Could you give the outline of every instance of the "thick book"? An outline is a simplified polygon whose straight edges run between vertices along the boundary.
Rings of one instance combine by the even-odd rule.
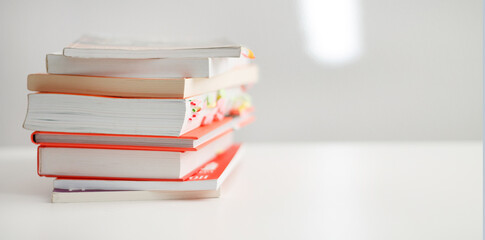
[[[46,63],[47,73],[54,74],[97,76],[128,78],[167,78],[171,79],[176,78],[207,78],[219,75],[238,67],[244,66],[250,64],[250,59],[246,57],[232,58],[162,58],[132,59],[122,58],[118,59],[106,58],[75,58],[53,53],[46,56]]]
[[[223,153],[220,154],[212,160],[208,162],[198,171],[183,181],[149,180],[141,181],[119,180],[88,179],[58,178],[54,180],[54,188],[66,191],[94,191],[96,190],[123,191],[127,190],[132,191],[195,191],[218,190],[222,184],[239,162],[244,151],[243,147],[239,144],[234,144]]]
[[[52,193],[52,202],[57,203],[82,202],[126,201],[153,200],[189,199],[210,198],[220,197],[221,185],[233,170],[238,162],[240,161],[243,148],[239,145],[233,145],[226,151],[208,163],[198,172],[185,181],[139,181],[95,180],[58,178],[54,182],[54,189]]]
[[[84,145],[74,144],[40,145],[38,148],[38,172],[39,176],[54,177],[89,178],[102,179],[184,179],[189,177],[199,169],[207,162],[226,150],[233,145],[233,133],[229,132],[194,149],[187,149],[160,147],[120,146],[102,145]]]
[[[140,135],[177,136],[182,135],[200,126],[209,124],[216,120],[221,120],[229,114],[237,114],[250,108],[249,97],[241,87],[237,87],[195,96],[190,98],[182,99],[140,98],[125,98],[98,96],[45,93],[28,94],[28,108],[24,128],[36,131],[73,132],[78,133],[98,133]]]
[[[152,41],[129,39],[109,38],[97,36],[84,36],[63,49],[63,55],[72,57],[89,58],[124,58],[128,59],[159,58],[207,58],[230,57],[236,57],[245,56],[250,58],[254,58],[253,53],[248,49],[238,44],[225,40],[199,41],[189,41],[185,40],[179,41],[156,40]]]
[[[166,98],[186,98],[222,89],[255,83],[258,79],[258,68],[254,65],[248,65],[239,67],[220,75],[209,78],[188,78],[178,77],[174,79],[146,78],[154,76],[145,76],[145,78],[136,78],[123,76],[113,77],[80,76],[74,75],[59,75],[62,74],[77,74],[73,72],[63,72],[59,74],[29,74],[27,81],[27,88],[32,91],[44,92],[82,94],[122,97],[143,97]],[[121,71],[126,70],[126,67],[113,67]],[[100,73],[96,76],[107,76],[111,74]],[[114,73],[116,70],[107,69],[107,72]]]
[[[208,125],[199,127],[179,137],[165,136],[128,135],[112,134],[75,133],[65,132],[50,132],[36,131],[31,134],[31,139],[34,144],[48,145],[71,144],[104,145],[133,146],[161,147],[180,148],[190,148],[194,149],[203,144],[227,132],[238,129],[254,121],[254,117],[250,114],[233,117],[226,117],[220,121],[216,121]]]

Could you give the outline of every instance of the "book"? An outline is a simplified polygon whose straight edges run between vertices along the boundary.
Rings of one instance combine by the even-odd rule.
[[[52,202],[57,203],[80,202],[124,201],[151,200],[184,199],[212,198],[219,197],[222,185],[241,158],[243,151],[243,146],[236,144],[209,162],[200,170],[185,181],[116,181],[76,179],[67,179],[59,178],[54,181],[54,189],[52,193]],[[121,188],[132,189],[165,189],[163,190],[124,190]]]
[[[59,189],[53,189],[51,201],[54,203],[63,203],[86,202],[98,202],[121,201],[138,201],[161,200],[171,200],[192,199],[215,198],[220,197],[220,190],[188,191],[110,191],[102,190],[80,191],[70,191]]]
[[[28,95],[28,108],[24,128],[36,131],[70,132],[79,133],[94,133],[167,136],[180,136],[202,125],[207,125],[216,120],[221,120],[230,113],[237,114],[251,108],[249,97],[241,87],[237,87],[195,96],[190,98],[182,99],[142,98],[128,98],[50,93],[36,93]]]
[[[200,41],[169,41],[165,40],[161,41],[158,40],[152,41],[129,39],[119,39],[96,36],[92,36],[86,35],[64,48],[63,55],[72,57],[87,58],[124,58],[128,59],[159,58],[197,58],[238,57],[242,56],[254,58],[253,53],[248,49],[239,45],[226,40]]]
[[[48,145],[40,145],[38,149],[38,172],[39,176],[54,177],[88,178],[107,179],[183,179],[189,177],[206,163],[233,145],[233,133],[229,132],[213,140],[198,147],[195,151],[191,149],[176,149],[152,147],[139,147],[100,145],[82,145],[70,144]]]
[[[215,77],[207,78],[186,78],[180,77],[172,79],[146,78],[120,77],[102,77],[52,74],[32,74],[28,75],[27,84],[27,88],[32,91],[44,92],[82,94],[123,97],[143,97],[166,98],[186,98],[222,89],[255,83],[258,79],[258,68],[254,65],[247,65],[238,67],[230,71]],[[99,76],[104,76],[113,75],[114,69],[125,70],[125,67],[113,67],[113,70],[107,68],[107,73],[98,72]],[[62,74],[77,74],[63,72]]]
[[[46,63],[47,73],[56,74],[94,76],[119,77],[122,78],[157,78],[162,79],[193,78],[210,78],[224,73],[236,68],[250,64],[250,59],[245,57],[233,58],[157,58],[140,59],[114,58],[86,58],[68,57],[58,53],[54,53],[46,55]]]
[[[218,190],[229,175],[241,160],[244,149],[242,145],[238,144],[234,144],[223,153],[207,163],[197,172],[185,180],[181,181],[162,181],[164,180],[152,181],[148,180],[142,181],[118,180],[86,179],[60,178],[54,179],[54,188],[67,191],[93,191],[97,190],[122,191],[128,190],[131,191],[150,191],[154,190],[161,191],[195,191]]]
[[[163,136],[130,135],[110,134],[75,133],[65,132],[48,132],[36,131],[31,134],[31,139],[34,144],[49,145],[56,145],[69,143],[73,144],[100,145],[136,146],[162,147],[179,148],[190,148],[194,149],[199,146],[227,132],[238,129],[252,122],[255,118],[250,114],[233,117],[226,117],[220,121],[216,121],[208,125],[199,127],[179,137]]]

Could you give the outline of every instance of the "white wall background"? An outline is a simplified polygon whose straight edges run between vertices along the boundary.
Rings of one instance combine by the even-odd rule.
[[[181,36],[198,37],[223,36],[251,47],[254,51],[261,69],[261,81],[252,91],[259,121],[239,133],[242,139],[249,141],[257,141],[406,140],[481,140],[482,126],[482,5],[480,0],[403,0],[386,1],[368,0],[356,1],[361,35],[359,41],[362,53],[359,58],[349,63],[337,66],[316,61],[305,51],[306,40],[304,31],[305,19],[299,1],[263,1],[257,0],[235,1],[121,1],[117,0],[101,1],[0,1],[0,145],[29,144],[29,131],[21,128],[26,108],[26,77],[28,73],[45,72],[44,57],[47,52],[58,51],[84,33],[105,33],[140,36]],[[316,26],[329,26],[324,23],[312,22]],[[313,15],[319,15],[317,6]]]

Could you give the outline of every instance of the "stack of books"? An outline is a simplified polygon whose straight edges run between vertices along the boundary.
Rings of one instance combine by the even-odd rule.
[[[258,69],[250,60],[255,57],[250,50],[239,45],[224,41],[201,43],[140,42],[85,36],[64,49],[62,54],[48,54],[46,58],[47,73],[28,75],[28,89],[37,93],[28,94],[28,110],[23,127],[32,131],[32,142],[38,145],[38,175],[48,177],[55,177],[52,198],[53,202],[177,199],[219,197],[221,185],[230,173],[241,156],[242,145],[234,142],[234,131],[254,121],[252,107],[247,89],[258,80]]]

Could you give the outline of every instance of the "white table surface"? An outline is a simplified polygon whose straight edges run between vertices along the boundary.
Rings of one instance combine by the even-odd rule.
[[[440,239],[482,239],[482,142],[418,142],[413,143],[323,143],[247,144],[247,150],[242,162],[224,185],[221,198],[216,199],[163,201],[53,204],[49,202],[52,180],[36,176],[35,148],[0,148],[0,239],[226,239],[393,239]]]

